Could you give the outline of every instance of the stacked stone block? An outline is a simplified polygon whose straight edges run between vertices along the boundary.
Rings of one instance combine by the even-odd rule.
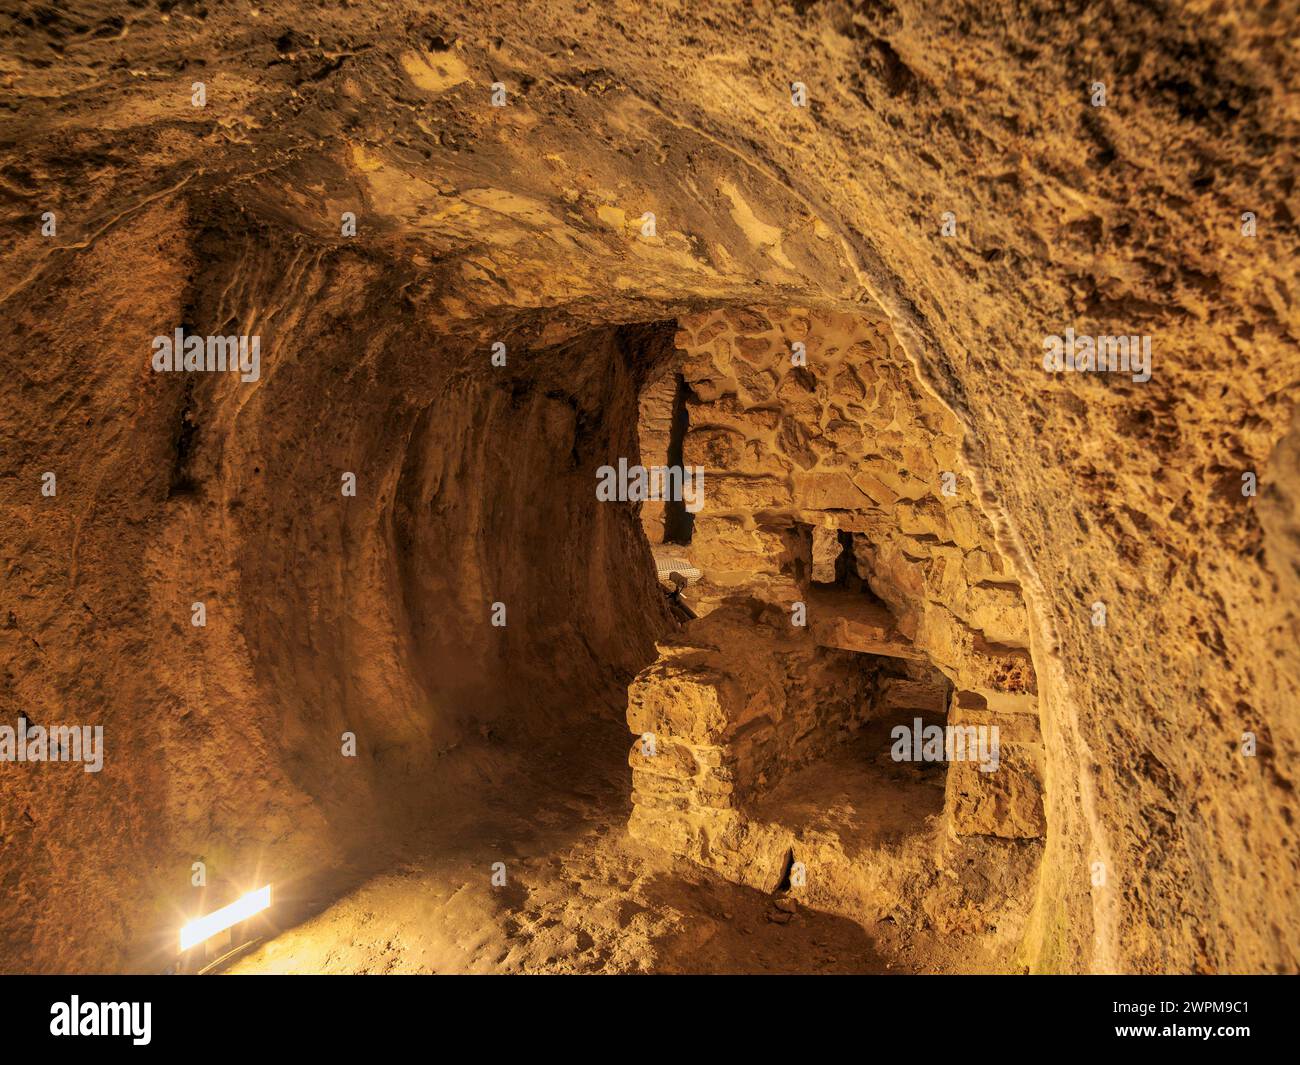
[[[689,556],[704,574],[695,593],[703,612],[743,598],[768,603],[784,611],[803,601],[812,638],[823,646],[932,662],[946,675],[962,700],[953,713],[1006,716],[1010,755],[997,772],[980,774],[965,764],[949,769],[948,817],[954,832],[1020,838],[1042,835],[1041,741],[1020,739],[1038,722],[1036,690],[1024,601],[962,467],[958,423],[923,389],[885,322],[803,309],[722,309],[681,320],[677,342],[688,395],[689,428],[684,441],[684,462],[706,468],[705,506],[696,517]],[[687,778],[668,775],[691,767],[676,750],[652,772],[633,761],[638,812],[673,805],[675,812],[736,810],[739,797],[771,778],[783,755],[748,737],[746,723],[764,721],[784,697],[768,669],[753,662],[740,705],[735,667],[726,657],[746,642],[737,637],[707,653],[708,668],[689,690],[695,729],[688,738],[668,727],[666,735],[691,750],[695,769]],[[672,701],[671,681],[684,693],[680,647],[638,677],[629,714],[637,733],[652,706]],[[871,596],[818,589],[835,579],[842,532],[851,541],[853,577]],[[703,739],[698,727],[704,718],[727,724]],[[643,400],[672,414],[670,393]],[[752,644],[754,623],[735,618]],[[784,637],[769,636],[774,655]],[[729,680],[710,690],[709,677]],[[664,710],[662,723],[680,723]]]

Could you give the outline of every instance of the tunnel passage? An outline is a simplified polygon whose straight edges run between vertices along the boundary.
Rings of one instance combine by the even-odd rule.
[[[347,527],[315,530],[287,513],[337,502],[339,469],[303,483],[257,461],[281,439],[333,453],[338,417],[306,397],[259,414],[274,388],[161,387],[147,372],[147,338],[176,324],[226,321],[188,312],[190,277],[206,261],[249,268],[228,307],[246,331],[311,322],[318,343],[289,345],[286,358],[328,362],[339,340],[355,355],[316,382],[342,409],[392,388],[393,415],[356,410],[374,440],[372,464],[392,485],[416,416],[429,362],[502,338],[489,317],[582,319],[571,335],[620,322],[665,320],[712,305],[817,300],[844,310],[878,302],[926,386],[961,420],[974,471],[1030,606],[1053,818],[1030,962],[1049,971],[1295,970],[1300,954],[1296,907],[1297,617],[1293,557],[1295,447],[1279,447],[1296,409],[1294,107],[1295,51],[1259,47],[1281,38],[1272,5],[1238,5],[1206,20],[1137,4],[1017,7],[1009,24],[922,4],[805,4],[769,19],[742,5],[625,5],[614,27],[602,5],[498,6],[491,17],[453,0],[435,14],[400,4],[247,12],[212,4],[178,17],[127,4],[104,32],[52,18],[13,32],[0,327],[6,348],[2,521],[4,717],[104,723],[115,752],[96,781],[11,773],[0,809],[4,899],[0,955],[51,968],[82,960],[114,966],[141,929],[167,923],[199,854],[227,866],[243,839],[318,867],[333,861],[335,835],[297,779],[338,756],[313,746],[338,693],[387,722],[383,758],[437,768],[420,779],[436,788],[466,752],[454,727],[424,726],[414,642],[388,613],[402,598],[384,521],[359,519],[379,496],[363,476]],[[1154,375],[1146,384],[1040,372],[1041,339],[1069,327],[1093,334],[1142,332],[1155,338]],[[1059,48],[1084,33],[1123,76],[1122,106],[1096,112]],[[235,569],[250,531],[267,519],[296,532],[302,550],[245,582]],[[877,545],[876,574],[938,569],[920,512],[911,541]],[[936,608],[909,612],[881,594],[939,655],[976,642]],[[329,793],[341,827],[370,802],[367,773],[343,773]],[[280,583],[305,585],[284,617],[258,603],[261,633],[241,631],[244,602],[277,597]],[[193,108],[186,56],[223,76],[208,108]],[[703,516],[742,553],[779,532]],[[986,600],[1001,577],[974,551],[959,566]],[[953,43],[978,50],[980,75],[953,87]],[[790,57],[802,57],[810,108],[789,105]],[[210,603],[206,650],[186,626],[195,599]],[[225,236],[276,250],[228,264]],[[293,289],[319,294],[327,274],[338,296],[321,315]],[[738,588],[715,541],[709,584]],[[291,494],[259,514],[258,477]],[[195,243],[195,216],[211,213],[216,246]],[[265,673],[310,694],[285,706]],[[63,919],[92,929],[83,942],[58,943]],[[1258,214],[1260,240],[1241,237],[1240,210]],[[1110,604],[1106,632],[1094,629],[1088,605]],[[976,624],[994,650],[1024,645]],[[492,107],[488,86],[509,84],[510,107]],[[1111,868],[1108,890],[1091,883],[1095,860]],[[1243,732],[1260,737],[1258,758],[1240,753]],[[38,495],[44,473],[58,475],[58,496]],[[949,208],[960,221],[953,239],[938,232]],[[1244,474],[1259,478],[1259,499],[1241,494]],[[366,554],[327,558],[342,541]],[[364,315],[372,345],[347,326]],[[287,367],[268,347],[268,375]],[[636,221],[657,214],[653,238]]]
[[[21,565],[9,573],[15,624],[43,629],[39,642],[13,640],[5,696],[35,720],[60,720],[70,706],[103,725],[114,746],[101,774],[52,791],[46,776],[6,776],[6,808],[24,812],[5,839],[28,857],[8,867],[11,918],[3,921],[3,954],[42,969],[165,969],[183,916],[269,876],[286,906],[338,873],[400,850],[405,832],[452,807],[509,795],[512,767],[561,733],[621,717],[627,685],[671,624],[632,505],[600,506],[593,493],[595,469],[612,455],[637,456],[636,403],[642,380],[671,347],[672,327],[516,313],[470,326],[445,320],[403,291],[408,280],[387,257],[302,253],[290,234],[220,232],[225,209],[168,204],[135,218],[90,258],[49,277],[49,304],[10,316],[7,327],[39,340],[54,321],[85,336],[78,388],[85,430],[47,441],[35,416],[12,436],[15,476],[59,470],[60,493],[30,519]],[[226,329],[234,316],[240,331],[260,335],[263,357],[257,382],[226,373],[155,373],[149,365],[149,339],[184,323],[199,336]],[[47,897],[50,877],[68,873],[68,843],[41,828],[54,822],[84,827],[74,847],[84,889]],[[144,287],[103,267],[102,256],[151,265]],[[95,934],[62,936],[72,910]],[[198,861],[209,885],[201,901],[191,881]],[[498,338],[510,351],[504,367],[491,361]],[[194,603],[205,604],[205,625],[191,625]]]
[[[1018,585],[961,470],[955,422],[919,388],[883,321],[796,308],[750,307],[702,313],[679,323],[677,366],[689,390],[685,460],[705,465],[711,479],[687,554],[703,575],[687,594],[700,618],[660,645],[660,658],[637,677],[629,697],[634,835],[765,891],[786,879],[789,853],[804,854],[804,898],[826,908],[874,919],[926,903],[924,883],[946,865],[964,879],[977,867],[983,912],[1010,911],[1022,923],[1044,836],[1043,757],[1026,615]],[[641,404],[642,423],[663,424],[669,394],[666,388]],[[999,872],[1014,866],[1021,884]],[[643,520],[653,536],[658,515]]]
[[[312,895],[327,875],[396,854],[413,828],[457,805],[508,800],[519,765],[555,737],[619,719],[655,670],[656,642],[672,651],[714,630],[761,660],[744,680],[763,683],[773,702],[809,708],[777,742],[754,720],[749,739],[779,756],[785,738],[814,769],[873,705],[951,713],[922,666],[948,666],[962,692],[996,695],[1027,671],[1023,651],[980,655],[971,630],[948,620],[957,561],[968,582],[961,608],[981,632],[1012,645],[1009,580],[976,534],[972,506],[935,510],[910,474],[892,500],[883,490],[935,450],[901,434],[877,404],[913,394],[862,320],[787,310],[608,314],[562,308],[449,320],[443,305],[386,256],[302,250],[291,234],[225,232],[222,205],[162,204],[130,221],[92,258],[49,278],[49,304],[9,324],[38,340],[55,320],[83,336],[86,435],[66,435],[51,450],[34,415],[16,445],[18,475],[76,470],[38,523],[13,586],[26,588],[21,624],[41,623],[41,645],[19,640],[10,663],[14,694],[37,720],[73,697],[127,747],[95,782],[57,795],[20,777],[14,807],[32,812],[13,839],[34,855],[19,868],[13,899],[36,899],[67,856],[36,827],[52,818],[89,826],[121,820],[78,844],[91,894],[18,907],[4,929],[6,952],[54,968],[161,969],[176,921],[196,904],[189,876],[196,860],[209,871],[205,907],[268,875],[285,901]],[[680,448],[682,461],[706,470],[704,501],[686,538],[647,529],[654,507],[595,498],[596,469],[620,458],[665,461]],[[146,341],[183,323],[200,334],[233,328],[260,335],[265,357],[255,383],[230,374],[153,374]],[[704,618],[679,633],[655,584],[654,544],[685,552],[701,574],[688,593]],[[786,854],[790,826],[777,819],[773,837],[708,838],[709,861],[723,864],[730,843],[766,887],[766,854]],[[756,757],[751,779],[721,785],[760,803],[799,767]],[[945,788],[954,825],[966,816],[1004,821],[1002,797]],[[873,431],[887,451],[846,466],[858,407],[880,421]],[[786,338],[804,331],[815,370],[785,376]],[[653,791],[632,764],[633,833],[643,832]],[[51,935],[71,905],[104,934],[71,939]],[[102,256],[154,264],[145,287],[103,268]],[[643,446],[644,412],[663,399],[663,441]],[[861,883],[834,884],[825,867],[810,883],[850,900]],[[843,494],[862,484],[893,504],[889,513]],[[808,606],[808,626],[791,636],[787,612],[797,598]],[[85,611],[44,593],[84,588]],[[906,410],[910,425],[940,425],[942,412]],[[880,865],[881,884],[912,867],[893,860]],[[206,626],[190,626],[193,603],[206,604]],[[826,389],[844,417],[823,418]],[[1042,830],[1012,824],[1008,843]],[[921,650],[898,659],[899,633]],[[719,368],[724,344],[739,354]]]
[[[291,233],[223,230],[229,211],[213,203],[171,202],[141,213],[84,263],[73,259],[48,279],[49,304],[8,324],[36,339],[55,321],[85,336],[84,434],[66,434],[52,450],[33,417],[15,445],[18,476],[76,470],[33,528],[52,544],[29,543],[13,587],[26,587],[25,626],[45,602],[40,644],[20,642],[11,659],[12,690],[34,719],[56,719],[63,700],[75,697],[123,745],[91,789],[81,783],[57,795],[19,777],[14,806],[30,811],[11,842],[31,848],[11,897],[34,900],[67,855],[36,827],[54,817],[81,825],[122,822],[77,844],[93,895],[18,907],[5,928],[6,952],[51,968],[164,968],[176,922],[199,904],[189,878],[196,861],[207,869],[206,909],[268,876],[285,904],[337,888],[332,874],[400,854],[409,831],[459,805],[508,800],[517,768],[556,737],[622,718],[635,677],[656,659],[656,641],[682,639],[656,586],[651,542],[688,552],[705,576],[690,587],[709,624],[726,627],[733,608],[706,610],[741,593],[744,614],[730,631],[745,641],[802,587],[792,576],[797,561],[814,578],[813,542],[830,517],[850,539],[855,569],[883,549],[824,501],[784,515],[752,496],[774,478],[737,473],[720,450],[730,398],[709,395],[712,370],[680,357],[678,334],[755,315],[743,310],[641,317],[552,309],[455,321],[388,256],[303,250]],[[685,536],[644,532],[654,508],[595,498],[596,470],[612,461],[642,459],[640,412],[662,394],[666,404],[661,454],[706,470],[705,504]],[[816,738],[828,741],[865,706],[864,695],[916,680],[834,630],[789,650],[790,682],[825,692]],[[255,382],[230,373],[154,373],[147,342],[179,324],[199,335],[231,330],[259,335],[264,358]],[[758,416],[807,464],[819,439],[770,399]],[[104,934],[70,939],[53,935],[69,905]],[[103,268],[102,257],[153,264],[145,286]],[[819,373],[783,385],[793,411],[815,398]],[[87,608],[71,612],[43,590],[80,588]],[[779,759],[760,776],[755,798],[785,774]],[[739,549],[744,536],[775,546],[775,554]],[[191,625],[194,603],[205,604],[206,625]],[[809,634],[831,617],[811,611]],[[508,352],[503,366],[492,361],[496,341]]]

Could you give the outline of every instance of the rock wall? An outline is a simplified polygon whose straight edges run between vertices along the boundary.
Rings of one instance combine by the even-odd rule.
[[[692,392],[684,460],[704,467],[711,476],[691,548],[719,592],[736,588],[751,591],[771,581],[770,599],[788,602],[803,593],[819,559],[807,560],[802,582],[791,574],[785,543],[799,524],[829,546],[832,531],[852,533],[855,574],[894,609],[900,631],[949,674],[955,685],[993,696],[1032,695],[1035,690],[1028,654],[1028,623],[1016,576],[1002,557],[959,455],[959,428],[950,414],[921,388],[886,322],[851,316],[765,308],[718,312],[684,320],[676,342],[686,354],[682,372]]]
[[[981,772],[964,763],[952,779],[949,812],[956,833],[1036,838],[1043,835],[1042,790],[1043,757],[1034,673],[1028,647],[1028,619],[1015,576],[1004,561],[965,472],[954,419],[923,390],[884,321],[792,308],[752,308],[704,313],[683,319],[676,340],[680,372],[689,390],[684,462],[705,469],[706,491],[688,551],[704,575],[694,597],[701,612],[737,598],[753,597],[791,612],[786,624],[807,623],[820,646],[930,661],[953,681],[962,710],[952,723],[996,728],[1014,738],[999,772]],[[851,588],[866,589],[890,608],[875,633],[869,606],[847,586],[842,593],[815,587],[836,582],[841,536],[847,536]],[[652,667],[637,680],[647,693],[666,679]],[[628,706],[633,733],[644,725],[635,692]],[[747,753],[727,748],[724,758],[748,770]],[[655,836],[648,817],[633,820],[645,839]],[[643,401],[642,415],[661,425],[662,415]],[[666,845],[677,846],[680,833],[659,833]],[[821,697],[809,677],[805,702]],[[801,758],[789,748],[789,769]],[[793,621],[796,603],[804,616]]]
[[[72,764],[3,765],[0,858],[5,888],[0,953],[4,969],[162,971],[174,961],[178,925],[268,877],[289,907],[385,855],[415,823],[509,776],[511,755],[581,722],[621,695],[667,623],[632,507],[599,506],[592,491],[595,469],[612,453],[635,453],[635,410],[640,381],[672,339],[663,329],[612,326],[551,340],[525,324],[506,335],[514,358],[494,369],[487,343],[439,331],[437,322],[400,299],[393,265],[350,255],[297,258],[268,241],[202,229],[201,219],[159,205],[138,215],[45,279],[44,297],[14,308],[0,327],[6,352],[53,352],[5,402],[3,483],[5,723],[102,725],[105,765],[93,775]],[[160,374],[151,369],[149,340],[182,324],[201,334],[221,330],[236,307],[262,343],[261,379],[245,384],[233,373]],[[583,552],[556,552],[556,530],[582,538]],[[204,862],[208,890],[194,890],[193,862]],[[56,473],[56,494],[42,494],[43,472]],[[493,604],[504,603],[503,626],[493,625]]]
[[[745,815],[752,803],[795,767],[815,760],[861,727],[873,707],[879,667],[864,656],[818,648],[805,633],[792,633],[779,614],[737,606],[722,607],[688,626],[687,632],[660,645],[660,659],[635,678],[628,695],[628,723],[639,735],[630,753],[633,808],[630,827],[635,836],[711,867],[744,884],[772,891],[780,879],[782,852],[774,836],[755,827]]]

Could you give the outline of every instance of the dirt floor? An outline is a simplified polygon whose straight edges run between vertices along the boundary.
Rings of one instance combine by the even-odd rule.
[[[919,929],[901,929],[889,919],[866,929],[851,919],[805,908],[785,893],[770,895],[735,885],[630,840],[624,828],[629,809],[625,733],[621,725],[601,723],[588,734],[570,736],[552,750],[537,750],[532,768],[472,812],[453,812],[408,842],[412,857],[370,878],[224,968],[228,973],[900,973],[987,969],[987,960],[963,955],[959,946]],[[506,885],[495,888],[491,882],[494,862],[506,863]]]

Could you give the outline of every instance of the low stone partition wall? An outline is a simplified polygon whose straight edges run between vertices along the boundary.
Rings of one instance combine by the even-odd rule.
[[[819,758],[851,737],[868,717],[875,702],[879,668],[871,657],[818,646],[806,629],[793,628],[779,613],[729,604],[692,623],[684,634],[659,645],[660,658],[636,677],[629,689],[628,723],[637,738],[629,755],[633,778],[631,832],[636,837],[711,867],[739,882],[770,889],[780,863],[776,842],[761,846],[743,813],[749,803],[769,790],[786,773]]]
[[[1044,754],[1036,703],[1025,703],[1019,713],[992,709],[984,698],[974,693],[955,691],[948,717],[949,729],[962,729],[970,740],[972,729],[995,730],[998,739],[997,768],[989,773],[982,769],[977,758],[949,762],[945,809],[952,831],[958,835],[986,835],[1009,839],[1034,839],[1046,834],[1041,782],[1043,776]]]
[[[896,654],[897,667],[869,652],[822,645],[828,634],[840,640],[845,628],[831,624],[794,628],[779,610],[751,601],[722,606],[659,646],[660,658],[636,677],[629,689],[628,723],[636,738],[629,755],[633,784],[630,830],[634,837],[711,868],[731,880],[770,892],[781,881],[795,837],[786,825],[754,816],[753,810],[783,779],[845,745],[869,720],[913,713],[931,727],[947,713],[943,737],[956,741],[958,757],[948,762],[942,815],[947,832],[958,837],[986,836],[1010,840],[1036,839],[1045,834],[1041,784],[1043,751],[1034,697],[1004,692],[997,706],[977,692],[954,692],[937,672],[927,681],[898,674],[924,672],[913,654]],[[901,650],[884,622],[867,630],[872,649]],[[943,742],[945,757],[954,752]]]

